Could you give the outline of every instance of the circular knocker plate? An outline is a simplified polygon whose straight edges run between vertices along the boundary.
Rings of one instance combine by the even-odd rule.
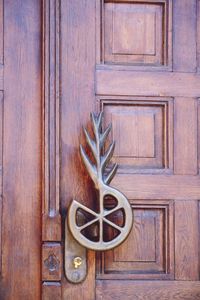
[[[73,200],[68,210],[68,222],[69,228],[74,238],[83,246],[92,250],[103,251],[111,249],[121,244],[127,237],[132,227],[133,217],[132,209],[126,197],[118,190],[108,185],[116,173],[117,165],[115,164],[105,176],[105,169],[113,154],[115,144],[113,142],[108,148],[104,155],[101,155],[105,141],[111,129],[111,124],[103,133],[101,128],[102,120],[102,112],[96,117],[93,113],[91,116],[95,140],[92,140],[85,128],[84,130],[87,142],[90,147],[96,163],[96,166],[92,164],[81,145],[80,150],[81,156],[89,174],[95,184],[95,188],[99,191],[98,207],[98,211],[93,210],[75,200]],[[114,204],[106,206],[105,198],[110,198],[112,204],[114,200]]]

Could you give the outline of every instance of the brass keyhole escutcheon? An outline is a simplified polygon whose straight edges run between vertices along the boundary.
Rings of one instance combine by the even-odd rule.
[[[73,264],[75,269],[78,269],[82,264],[82,258],[78,256],[79,257],[75,257],[73,260]]]

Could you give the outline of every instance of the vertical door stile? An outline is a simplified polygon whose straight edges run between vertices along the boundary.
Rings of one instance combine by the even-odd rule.
[[[48,295],[57,299],[61,299],[61,277],[62,263],[61,240],[61,217],[59,211],[59,37],[60,9],[59,0],[49,0],[47,1],[43,1],[43,108],[43,134],[44,138],[43,149],[43,210],[42,235],[42,239],[43,243],[42,248],[42,261],[43,299],[51,299]]]

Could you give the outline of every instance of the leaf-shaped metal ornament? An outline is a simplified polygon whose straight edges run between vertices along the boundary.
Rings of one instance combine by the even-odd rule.
[[[92,163],[82,146],[80,146],[80,152],[82,159],[89,174],[94,183],[95,187],[99,192],[99,212],[96,212],[75,200],[73,200],[68,210],[68,224],[73,237],[84,247],[94,250],[103,251],[111,249],[122,243],[127,237],[132,227],[133,219],[132,209],[126,197],[118,190],[108,185],[113,178],[117,170],[117,164],[114,164],[108,173],[104,171],[113,154],[115,146],[113,141],[103,155],[101,155],[106,139],[112,128],[111,123],[102,133],[102,122],[103,114],[102,112],[97,116],[93,113],[91,113],[91,118],[95,140],[92,139],[85,128],[84,129],[85,136],[94,158],[95,164]],[[94,239],[84,234],[87,229],[94,224],[98,224],[98,237]],[[91,218],[83,224],[77,224],[77,219],[78,210],[80,210],[84,213],[88,214],[93,217]],[[107,236],[103,231],[105,227],[110,227],[118,233],[110,241],[103,237]],[[113,221],[112,215],[122,210],[123,214],[123,225],[121,226],[117,224]],[[113,208],[109,209],[104,206],[104,201],[105,197],[109,197],[114,198],[116,204]]]

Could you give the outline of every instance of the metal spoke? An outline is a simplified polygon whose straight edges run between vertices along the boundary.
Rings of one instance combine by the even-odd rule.
[[[79,202],[79,207],[77,208],[82,208],[84,210],[97,218],[99,217],[99,214],[87,207],[80,203]]]
[[[111,226],[112,227],[120,231],[121,232],[125,229],[121,227],[112,222],[105,218],[103,218],[104,222],[105,222]]]
[[[105,212],[105,209],[104,212],[104,217],[106,217],[114,212],[123,208],[123,206],[121,205],[117,205],[117,206],[110,210]]]
[[[99,241],[102,242],[103,242],[103,219],[102,218],[98,221],[100,221],[99,228]]]
[[[79,231],[80,231],[86,228],[94,223],[100,219],[96,218],[92,220],[81,226],[77,226]]]

